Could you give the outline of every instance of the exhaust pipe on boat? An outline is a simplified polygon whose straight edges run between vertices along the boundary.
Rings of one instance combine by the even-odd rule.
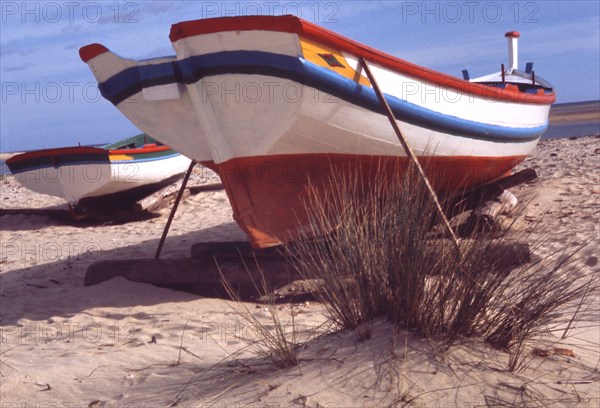
[[[508,68],[507,73],[509,74],[518,69],[518,38],[520,37],[520,33],[516,31],[512,31],[505,33],[505,36],[508,40]]]

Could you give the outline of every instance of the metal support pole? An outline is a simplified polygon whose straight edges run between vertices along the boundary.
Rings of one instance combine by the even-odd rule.
[[[167,222],[164,229],[157,249],[155,255],[154,259],[158,260],[159,258],[165,241],[170,227],[186,187],[188,181],[192,171],[196,163],[194,160],[192,160],[182,182],[182,184],[177,196],[175,202],[171,211]]]
[[[425,184],[432,199],[455,246],[459,256],[462,256],[457,238],[444,213],[438,198],[429,181],[423,169],[411,148],[406,141],[399,128],[393,113],[378,85],[365,59],[361,57],[359,61],[363,68],[380,102],[384,108],[391,125],[407,155],[417,169]]]

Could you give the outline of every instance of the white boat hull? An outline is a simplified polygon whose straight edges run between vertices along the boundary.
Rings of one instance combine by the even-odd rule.
[[[119,69],[119,65],[136,66],[132,60],[122,60],[98,44],[82,48],[80,53],[99,79],[103,95],[140,126],[145,126],[160,139],[195,159],[206,161],[207,145],[212,166],[221,176],[234,211],[234,217],[256,246],[266,246],[293,239],[306,223],[305,205],[311,188],[327,190],[332,172],[351,172],[360,167],[368,177],[381,162],[404,169],[407,157],[359,63],[360,58],[366,59],[388,102],[404,137],[419,158],[436,190],[443,193],[466,189],[492,181],[506,174],[530,153],[547,127],[550,106],[555,99],[554,90],[543,80],[523,76],[515,69],[502,78],[501,83],[471,82],[448,76],[395,58],[291,16],[273,17],[252,16],[191,21],[173,25],[170,37],[177,55],[165,66],[137,66],[141,77],[153,78],[137,86],[146,91],[145,102],[134,107],[135,115],[122,100],[135,96],[119,85],[132,74]],[[176,117],[184,111],[197,120],[182,120],[176,130],[163,130],[153,125],[152,112],[146,109],[162,93],[172,104],[163,103],[163,115]],[[177,85],[177,94],[170,88],[150,89],[156,83]],[[175,74],[168,80],[161,72],[171,68]]]

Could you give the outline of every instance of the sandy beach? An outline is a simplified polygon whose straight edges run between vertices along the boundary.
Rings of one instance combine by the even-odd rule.
[[[359,343],[348,331],[319,336],[301,349],[299,366],[282,370],[260,357],[242,338],[257,338],[245,320],[232,309],[233,303],[116,278],[88,288],[82,285],[87,267],[96,261],[152,257],[168,215],[167,208],[154,217],[130,223],[74,224],[39,215],[5,215],[0,218],[0,347],[1,407],[320,407],[399,406],[438,407],[513,406],[600,407],[600,294],[595,294],[591,308],[597,312],[585,321],[579,321],[565,340],[550,334],[539,343],[572,351],[571,355],[525,356],[525,367],[517,373],[507,372],[508,354],[475,339],[450,349],[442,359],[434,354],[426,341],[406,332],[394,338],[389,322],[376,321],[371,339]],[[506,221],[515,221],[515,229],[548,238],[534,250],[540,258],[560,249],[570,250],[588,244],[580,251],[581,267],[576,273],[600,274],[600,140],[599,136],[543,141],[520,168],[535,168],[540,178],[512,189],[521,204]],[[189,257],[190,246],[196,242],[242,240],[246,237],[234,222],[224,190],[199,193],[182,202],[163,251],[163,258]],[[283,322],[293,322],[306,339],[328,331],[323,306],[312,301],[299,304],[278,306]],[[61,199],[39,195],[21,187],[12,176],[2,176],[0,208],[66,208]],[[194,175],[196,182],[210,184],[219,180],[215,173],[198,168]],[[256,317],[270,322],[263,305],[246,304]]]

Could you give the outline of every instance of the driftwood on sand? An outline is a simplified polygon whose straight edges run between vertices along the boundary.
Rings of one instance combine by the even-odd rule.
[[[538,177],[535,169],[526,169],[506,177],[484,186],[475,189],[457,198],[449,211],[453,216],[466,211],[471,210],[468,219],[458,227],[458,234],[462,237],[467,237],[479,232],[491,232],[500,230],[500,225],[496,220],[499,215],[509,213],[517,206],[517,199],[508,189],[517,185],[535,180]]]
[[[177,182],[167,186],[143,198],[132,204],[132,210],[136,212],[149,211],[155,211],[166,207],[172,205],[177,193],[180,189],[182,184],[182,179]],[[186,189],[183,194],[182,200],[187,199],[190,195],[189,189]]]
[[[182,180],[178,181],[178,182],[165,187],[139,200],[132,205],[132,211],[137,212],[150,212],[159,210],[173,205],[178,192],[181,188]],[[215,183],[201,186],[187,186],[183,192],[182,201],[188,198],[192,195],[207,191],[216,191],[224,189],[222,183]]]

